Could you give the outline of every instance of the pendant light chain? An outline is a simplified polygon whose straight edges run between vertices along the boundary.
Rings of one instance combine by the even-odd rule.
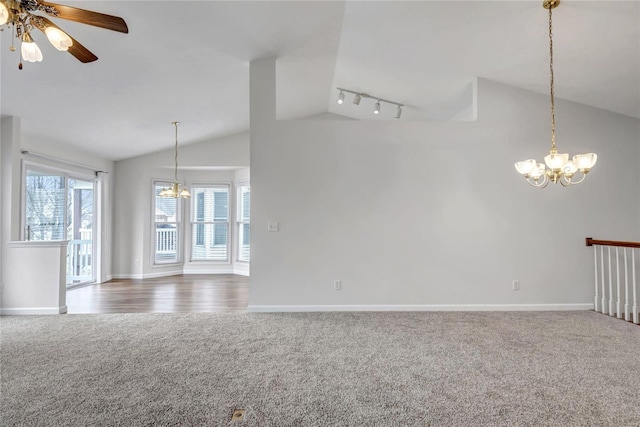
[[[186,187],[181,186],[178,180],[178,126],[179,122],[176,121],[171,124],[175,126],[175,149],[174,158],[175,162],[174,177],[174,181],[169,188],[166,187],[162,189],[158,195],[159,197],[176,198],[190,198],[191,196],[189,192]]]
[[[555,140],[555,113],[554,90],[554,80],[553,57],[553,48],[552,25],[552,11],[553,7],[549,7],[549,42],[550,64],[550,91],[551,113],[552,146],[551,151],[554,155],[557,151]]]
[[[178,180],[177,176],[178,168],[178,126],[179,122],[173,122],[173,123],[175,127],[175,169],[174,180],[177,184]]]

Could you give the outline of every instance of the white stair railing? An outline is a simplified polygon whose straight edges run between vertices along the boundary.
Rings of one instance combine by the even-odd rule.
[[[636,260],[640,255],[640,243],[632,242],[597,240],[586,238],[586,245],[594,247],[595,294],[594,305],[595,311],[629,321],[640,325],[637,296],[638,292],[638,284],[636,280]],[[622,291],[621,268],[624,281],[624,296]],[[616,279],[614,288],[613,275],[614,268]],[[612,257],[612,247],[615,251]],[[604,278],[608,276],[608,283]]]

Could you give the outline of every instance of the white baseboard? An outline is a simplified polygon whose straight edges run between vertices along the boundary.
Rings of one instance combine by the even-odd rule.
[[[47,308],[43,307],[39,308],[0,308],[0,315],[53,315],[62,314],[67,312],[67,306],[66,305],[56,308]]]
[[[225,266],[225,268],[221,268],[199,269],[185,269],[183,272],[184,275],[210,274],[234,274],[233,268],[230,266]]]
[[[180,269],[182,270],[168,271],[159,272],[143,274],[141,278],[145,279],[150,278],[166,277],[169,276],[182,275],[184,270]]]
[[[116,274],[110,275],[111,279],[145,279],[152,278],[165,277],[179,275],[183,274],[183,270],[176,270],[178,271],[157,272],[153,273],[141,274]]]
[[[249,271],[243,270],[234,270],[232,274],[236,275],[247,276],[245,277],[250,277],[250,275]]]
[[[144,275],[140,274],[113,274],[111,277],[111,279],[142,279]]]
[[[253,312],[320,312],[343,311],[444,311],[560,311],[593,310],[595,304],[587,303],[573,303],[571,304],[459,304],[455,305],[451,304],[435,305],[248,305],[248,311]]]
[[[143,279],[163,277],[178,275],[217,274],[234,274],[246,276],[250,276],[248,271],[236,270],[229,267],[224,269],[213,269],[193,270],[189,269],[167,272],[160,272],[144,274],[115,274],[108,276],[108,280],[121,279]]]

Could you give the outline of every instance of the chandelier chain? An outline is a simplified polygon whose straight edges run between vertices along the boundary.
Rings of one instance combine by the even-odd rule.
[[[551,151],[555,154],[557,151],[555,140],[555,113],[554,90],[554,79],[553,56],[553,46],[552,23],[552,11],[553,7],[549,7],[549,43],[550,65],[550,92],[551,114],[552,145]]]
[[[174,176],[176,184],[178,181],[177,177],[178,169],[178,123],[180,122],[173,122],[173,123],[175,127],[175,171]]]

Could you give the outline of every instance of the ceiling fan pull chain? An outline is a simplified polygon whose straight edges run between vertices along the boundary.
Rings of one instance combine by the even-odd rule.
[[[15,52],[16,50],[16,48],[14,44],[14,36],[16,33],[16,31],[15,24],[12,25],[12,30],[11,45],[9,49],[11,52]]]

